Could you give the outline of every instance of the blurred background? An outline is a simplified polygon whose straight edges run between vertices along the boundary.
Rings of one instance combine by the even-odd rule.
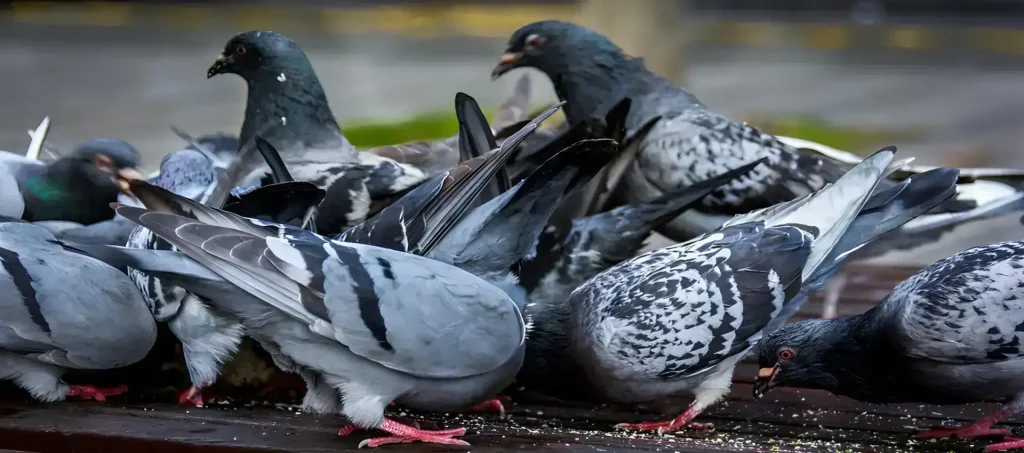
[[[167,127],[172,123],[194,134],[239,131],[246,89],[239,77],[205,78],[205,71],[230,36],[247,29],[273,29],[292,36],[309,54],[345,131],[357,145],[370,145],[444,136],[455,130],[451,107],[455,91],[465,91],[486,106],[497,104],[507,95],[518,73],[493,83],[488,76],[512,31],[525,23],[552,18],[584,23],[606,34],[633,55],[646,57],[649,67],[688,88],[711,108],[780,134],[804,138],[863,154],[890,143],[927,164],[1024,167],[1024,21],[1024,0],[565,0],[527,1],[487,0],[439,1],[390,0],[166,1],[0,1],[0,149],[21,152],[30,141],[26,131],[48,115],[52,121],[48,143],[64,149],[91,137],[108,136],[130,141],[146,155],[146,168],[154,169],[162,155],[183,145]],[[533,73],[537,107],[556,99],[548,81]],[[1001,228],[1017,239],[1020,225],[1015,218]]]

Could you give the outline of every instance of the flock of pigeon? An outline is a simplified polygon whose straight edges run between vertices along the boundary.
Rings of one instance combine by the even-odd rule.
[[[192,385],[180,401],[197,403],[246,336],[259,343],[281,369],[298,374],[307,384],[302,406],[308,412],[344,414],[350,422],[339,434],[374,428],[389,435],[363,440],[362,447],[415,441],[463,445],[464,429],[425,431],[384,416],[389,403],[432,412],[502,407],[494,397],[513,382],[566,400],[633,403],[692,393],[693,405],[673,420],[619,425],[621,429],[664,432],[708,427],[693,419],[728,393],[735,364],[750,352],[759,356],[756,397],[776,386],[820,388],[863,401],[955,404],[1006,397],[1005,409],[964,428],[926,431],[923,436],[1005,436],[990,452],[1024,446],[993,424],[1024,409],[1024,241],[974,248],[940,261],[904,282],[874,309],[860,316],[784,324],[812,292],[825,290],[844,262],[930,242],[957,225],[1024,210],[1024,171],[911,167],[889,146],[864,159],[801,140],[770,135],[707,109],[695,96],[646,70],[643,64],[594,31],[569,23],[543,20],[514,32],[492,76],[533,66],[549,76],[562,102],[529,119],[530,86],[524,76],[490,125],[471,96],[456,94],[459,135],[435,142],[416,142],[358,151],[344,138],[311,63],[297,44],[277,32],[253,31],[233,36],[206,75],[238,74],[249,86],[241,135],[193,138],[176,130],[190,146],[167,155],[149,178],[138,173],[139,153],[122,140],[94,139],[47,163],[36,159],[45,130],[36,132],[29,157],[9,153],[0,160],[0,379],[10,380],[42,402],[78,397],[102,400],[127,389],[64,384],[66,369],[104,370],[125,366],[145,358],[156,339],[158,323],[165,323],[181,343]],[[646,238],[655,230],[680,243],[641,254]],[[567,119],[562,127],[538,128],[560,108]]]

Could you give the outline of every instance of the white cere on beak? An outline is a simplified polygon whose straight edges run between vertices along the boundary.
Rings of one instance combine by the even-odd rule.
[[[280,73],[278,77],[277,78],[278,81],[283,83],[284,82],[288,79],[284,73]]]

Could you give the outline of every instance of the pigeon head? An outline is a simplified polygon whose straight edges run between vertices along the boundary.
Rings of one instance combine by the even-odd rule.
[[[626,61],[628,58],[622,50],[603,35],[582,26],[562,21],[549,20],[531,23],[515,31],[510,38],[504,53],[492,73],[492,78],[497,78],[513,69],[521,67],[533,67],[553,77],[587,65],[592,62],[596,64]]]
[[[219,74],[234,73],[250,81],[257,78],[264,72],[269,72],[275,77],[279,75],[281,70],[307,69],[312,70],[307,57],[301,48],[289,38],[279,33],[271,31],[247,31],[234,36],[226,43],[223,51],[207,71],[207,77],[211,78]]]
[[[790,386],[831,389],[838,385],[838,380],[830,365],[836,354],[836,343],[846,341],[846,336],[838,330],[842,320],[810,320],[788,325],[765,338],[758,347],[759,370],[754,387],[754,398],[761,398],[769,389],[780,386]]]
[[[207,155],[200,151],[189,149],[184,149],[167,154],[162,161],[160,167],[160,173],[152,183],[182,196],[197,200],[209,190],[216,180],[216,173],[214,163]]]
[[[69,155],[58,160],[51,165],[50,175],[56,179],[65,178],[68,182],[86,180],[98,189],[117,190],[127,194],[128,181],[135,179],[146,179],[138,170],[138,166],[141,160],[141,155],[133,146],[121,140],[100,138],[91,140],[78,145]]]
[[[332,113],[322,86],[306,54],[294,41],[279,33],[271,31],[247,31],[232,37],[226,44],[222,53],[207,71],[208,78],[221,74],[234,73],[243,78],[248,86],[247,104],[242,128],[239,138],[241,143],[248,143],[258,133],[271,125],[283,125],[292,138],[297,137],[307,145],[321,145],[338,143],[341,131]],[[276,132],[262,132],[275,140],[284,138],[275,136]]]
[[[591,117],[600,117],[621,98],[629,95],[630,88],[636,83],[641,83],[652,75],[645,69],[642,60],[631,57],[605,36],[582,26],[565,22],[549,20],[526,25],[513,33],[499,62],[492,72],[492,78],[496,79],[515,68],[530,67],[540,70],[550,78],[560,100],[568,101],[564,111],[570,123],[574,124]]]

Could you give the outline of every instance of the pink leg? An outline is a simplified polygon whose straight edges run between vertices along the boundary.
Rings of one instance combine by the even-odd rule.
[[[1001,442],[992,444],[985,447],[984,452],[993,452],[1006,451],[1016,449],[1024,449],[1024,439],[1020,438],[1008,438]]]
[[[179,393],[178,394],[178,404],[184,405],[188,404],[200,407],[204,405],[203,394],[203,390],[195,386],[192,386],[187,389]]]
[[[505,411],[502,400],[498,398],[492,398],[471,407],[468,411],[471,412],[497,412],[500,418],[505,418]]]
[[[656,431],[660,434],[670,433],[685,427],[696,430],[704,430],[712,428],[714,424],[708,423],[692,423],[692,421],[701,411],[696,409],[691,405],[684,413],[673,419],[668,421],[633,423],[622,423],[614,426],[618,429],[642,431]]]
[[[382,437],[366,439],[359,443],[359,448],[366,447],[374,448],[383,445],[398,443],[407,443],[417,441],[428,443],[469,446],[469,444],[462,440],[453,438],[465,435],[465,429],[461,428],[452,430],[438,431],[429,431],[421,430],[402,424],[390,419],[385,418],[384,422],[376,428],[393,435],[388,437]]]
[[[87,400],[91,399],[96,401],[105,402],[107,396],[113,396],[122,394],[128,391],[128,387],[126,385],[122,385],[112,388],[100,388],[90,385],[71,385],[67,394],[68,397],[76,397]]]
[[[1015,414],[1015,410],[1004,409],[987,416],[983,417],[971,424],[958,428],[938,428],[919,432],[917,436],[924,438],[944,438],[953,437],[963,439],[970,439],[984,437],[1005,437],[1011,434],[1008,429],[992,429],[991,426],[1003,419],[1011,416]]]

